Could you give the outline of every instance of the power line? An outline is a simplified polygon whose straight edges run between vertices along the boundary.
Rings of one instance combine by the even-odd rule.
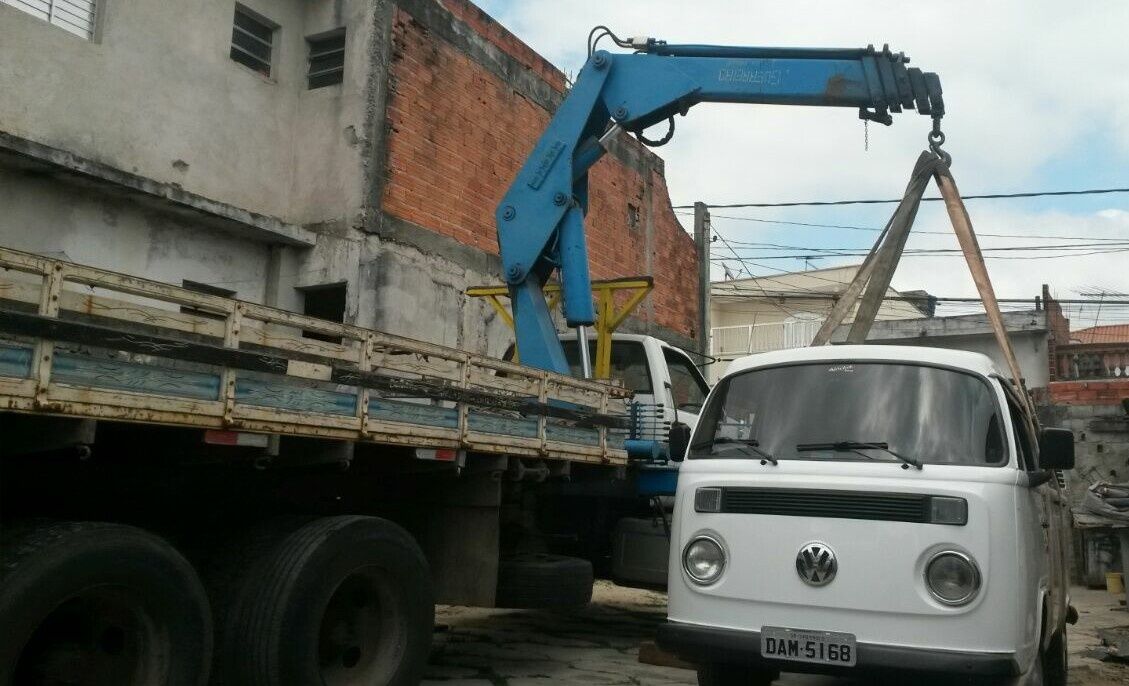
[[[879,232],[883,229],[876,227],[866,227],[854,225],[843,225],[777,220],[749,217],[742,217],[727,215],[711,214],[711,219],[725,219],[763,223],[818,228],[840,229],[873,232]],[[1045,239],[1070,240],[1120,241],[1127,239],[1116,237],[1076,236],[1067,236],[1032,234],[1002,234],[977,232],[977,237],[1024,238],[1040,238]],[[912,235],[939,235],[952,236],[953,232],[937,231],[914,230]],[[690,213],[677,213],[688,217]]]
[[[984,259],[1001,260],[1027,260],[1056,259],[1129,252],[1129,247],[1082,252],[1067,252],[1051,255],[1030,255],[1020,256],[986,255]],[[906,250],[901,257],[959,257],[963,255],[959,249],[939,249],[935,250]],[[762,260],[803,259],[810,256],[810,252],[802,254],[782,255],[757,255],[740,257],[736,259],[747,260],[755,259]],[[865,257],[869,252],[840,252],[820,253],[824,257]],[[1007,251],[1022,250],[1022,248],[997,248],[996,251]],[[982,252],[989,252],[991,248],[982,248]],[[721,261],[728,258],[717,258],[713,261]]]
[[[759,290],[738,284],[732,284],[729,288],[738,293],[748,293],[754,295],[742,297],[761,297],[787,299],[839,299],[843,295],[838,293],[769,291],[765,292],[761,291],[762,295],[755,295]],[[968,303],[977,304],[983,301],[978,297],[942,296],[902,296],[883,296],[884,300],[895,301],[918,302],[932,298],[939,303]],[[1105,300],[1103,304],[1100,299],[1056,299],[1052,298],[1050,302],[1066,305],[1102,304],[1107,305],[1129,305],[1129,300]],[[1002,304],[1022,304],[1033,305],[1037,302],[1043,302],[1041,297],[1018,298],[1014,297],[1001,297],[996,300]],[[715,297],[724,297],[726,294],[715,294]],[[848,285],[843,282],[838,282],[843,286]],[[714,282],[723,285],[727,282]]]
[[[1096,248],[1108,249],[1112,251],[1122,248],[1129,248],[1129,238],[1116,243],[1088,243],[1066,244],[988,246],[980,249],[985,252],[1018,251],[1041,251],[1052,250],[1073,251]],[[732,241],[733,243],[750,249],[763,250],[783,250],[806,251],[821,253],[855,252],[870,249],[849,246],[843,247],[823,247],[769,243]],[[957,248],[908,248],[903,251],[908,254],[917,253],[939,253],[962,252]]]
[[[894,199],[875,199],[853,200],[778,202],[772,203],[750,203],[706,204],[710,208],[738,208],[757,207],[761,208],[778,207],[822,206],[833,206],[867,204],[892,204],[902,202],[903,198]],[[1068,196],[1125,193],[1129,192],[1129,188],[1108,188],[1102,189],[1068,190],[970,195],[960,196],[964,200],[987,199],[1007,199],[1058,196]],[[941,197],[928,197],[920,199],[922,202],[941,201]],[[694,205],[677,205],[673,209],[691,209]]]

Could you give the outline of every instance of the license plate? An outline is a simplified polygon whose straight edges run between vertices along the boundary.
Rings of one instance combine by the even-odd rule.
[[[761,627],[760,648],[763,657],[784,660],[842,666],[854,666],[856,662],[856,640],[854,635],[845,633],[770,627]]]

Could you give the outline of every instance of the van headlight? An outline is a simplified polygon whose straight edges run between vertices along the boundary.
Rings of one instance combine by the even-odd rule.
[[[684,570],[692,581],[700,585],[708,585],[713,583],[721,576],[726,564],[726,557],[724,549],[718,541],[708,536],[698,536],[690,541],[684,549],[682,558]]]
[[[952,606],[966,605],[975,598],[981,587],[981,577],[978,567],[971,556],[957,551],[942,551],[933,555],[926,564],[924,576],[927,588],[935,599],[944,604]]]

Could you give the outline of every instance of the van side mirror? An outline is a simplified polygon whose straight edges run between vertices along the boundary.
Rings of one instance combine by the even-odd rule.
[[[670,459],[675,462],[680,462],[684,460],[688,449],[691,436],[691,429],[687,424],[680,422],[673,422],[668,435],[668,443],[670,454]]]
[[[1073,434],[1070,430],[1059,428],[1044,428],[1040,430],[1039,441],[1039,462],[1042,469],[1072,470],[1075,465],[1075,447]]]

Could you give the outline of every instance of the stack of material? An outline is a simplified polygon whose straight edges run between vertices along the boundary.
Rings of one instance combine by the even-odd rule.
[[[1081,509],[1090,515],[1095,515],[1121,524],[1129,523],[1129,483],[1112,484],[1105,482],[1099,482],[1092,485],[1088,490],[1081,505]]]

